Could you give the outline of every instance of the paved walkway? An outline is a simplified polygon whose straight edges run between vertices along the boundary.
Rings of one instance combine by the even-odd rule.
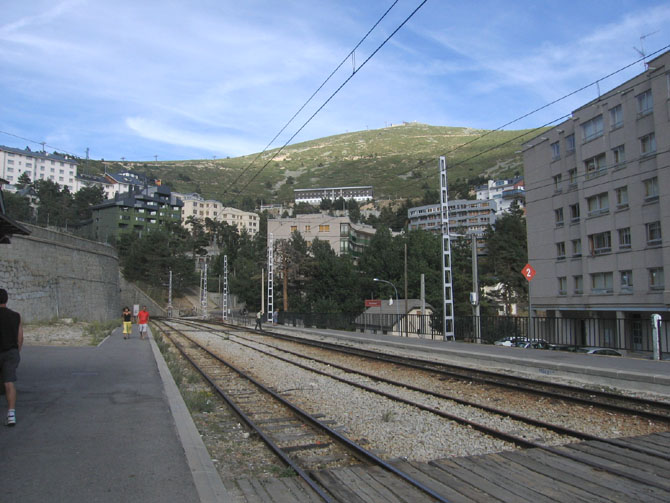
[[[136,325],[130,340],[123,340],[118,329],[98,347],[48,347],[24,346],[18,373],[17,426],[12,428],[0,426],[0,499],[3,503],[24,502],[174,502],[227,501],[228,497],[171,378],[164,385],[163,378],[167,370],[153,341],[139,340]],[[3,395],[0,399],[0,411],[4,420],[6,405]]]

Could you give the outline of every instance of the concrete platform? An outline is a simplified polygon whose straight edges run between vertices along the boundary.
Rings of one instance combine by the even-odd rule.
[[[17,426],[10,428],[3,425],[7,402],[0,396],[0,411],[3,421],[0,431],[0,499],[3,503],[26,502],[167,502],[229,501],[228,496],[159,352],[153,340],[140,340],[134,327],[134,335],[125,341],[118,330],[97,347],[50,347],[24,346],[18,373]]]

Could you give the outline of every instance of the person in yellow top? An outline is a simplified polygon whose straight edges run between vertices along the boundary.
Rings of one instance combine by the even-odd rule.
[[[122,313],[123,329],[123,335],[124,339],[128,339],[132,331],[132,314],[129,308],[125,306]]]

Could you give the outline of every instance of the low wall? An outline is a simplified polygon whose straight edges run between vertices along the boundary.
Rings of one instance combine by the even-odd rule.
[[[165,308],[157,303],[143,291],[133,284],[129,282],[119,274],[120,288],[121,293],[120,298],[120,302],[121,306],[128,306],[133,311],[133,305],[146,306],[149,313],[153,316],[167,316],[167,312]],[[120,310],[117,315],[120,319],[121,314]]]
[[[74,318],[91,321],[104,321],[120,317],[120,287],[118,257],[114,248],[108,245],[23,223],[32,233],[28,236],[13,236],[10,244],[0,244],[0,286],[9,292],[8,307],[20,312],[26,323],[46,321],[56,318]]]

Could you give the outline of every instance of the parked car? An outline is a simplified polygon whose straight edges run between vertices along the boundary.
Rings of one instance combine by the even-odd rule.
[[[546,341],[542,339],[533,339],[529,341],[521,342],[517,343],[517,347],[529,348],[538,349],[550,349],[550,344]]]
[[[577,349],[577,353],[596,354],[600,355],[617,356],[623,356],[620,352],[610,348],[590,347],[582,347]]]
[[[530,342],[528,338],[515,336],[511,336],[495,341],[494,345],[510,347],[514,347],[521,343],[526,343]]]

